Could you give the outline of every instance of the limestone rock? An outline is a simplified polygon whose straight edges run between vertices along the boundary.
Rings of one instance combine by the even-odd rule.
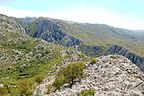
[[[110,55],[106,56],[102,56],[98,58],[97,57],[97,61],[95,64],[91,63],[88,63],[86,69],[84,70],[85,78],[82,79],[81,82],[77,82],[70,88],[65,87],[65,88],[47,95],[48,96],[79,96],[79,93],[83,90],[92,88],[96,90],[95,96],[144,96],[144,73],[140,71],[140,69],[128,59],[122,56],[114,55]]]
[[[124,56],[130,60],[135,64],[143,71],[144,71],[144,57],[139,56],[131,52],[127,49],[121,46],[115,45],[111,46],[105,53],[105,55],[115,54],[119,55],[123,55]]]

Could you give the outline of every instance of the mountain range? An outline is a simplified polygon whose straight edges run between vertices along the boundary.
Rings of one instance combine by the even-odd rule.
[[[9,93],[13,96],[20,96],[17,94],[21,94],[23,96],[31,96],[32,93],[37,96],[35,92],[40,92],[36,90],[40,87],[35,87],[40,84],[46,77],[48,81],[53,81],[55,76],[61,68],[66,67],[69,63],[78,62],[92,62],[97,63],[92,59],[104,55],[114,56],[112,54],[125,56],[119,58],[123,58],[125,57],[132,61],[135,65],[134,66],[136,70],[138,66],[139,70],[138,71],[144,71],[144,37],[144,33],[142,32],[134,31],[120,28],[116,28],[108,25],[102,24],[76,23],[78,22],[60,20],[51,18],[44,17],[34,18],[29,17],[27,18],[19,18],[11,17],[1,14],[0,15],[0,95],[4,96],[8,96]],[[137,72],[138,76],[143,72]],[[41,84],[45,85],[45,81]],[[106,63],[105,61],[101,63]]]
[[[15,22],[16,21],[26,30],[24,30],[29,36],[40,38],[49,42],[52,42],[57,43],[64,46],[71,47],[76,47],[74,46],[78,45],[78,50],[79,50],[88,56],[96,57],[97,56],[104,55],[108,53],[113,54],[117,54],[122,55],[130,59],[131,61],[139,66],[142,66],[140,67],[143,71],[144,69],[143,65],[144,59],[143,60],[144,52],[144,45],[143,40],[144,34],[134,31],[120,28],[116,28],[108,25],[100,24],[76,23],[78,22],[67,21],[59,20],[45,17],[41,17],[37,18],[15,18]],[[122,54],[118,51],[123,51],[123,53]],[[114,46],[118,47],[117,49],[115,48],[114,47]]]

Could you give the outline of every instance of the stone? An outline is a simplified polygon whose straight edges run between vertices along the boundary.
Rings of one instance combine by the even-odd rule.
[[[71,88],[66,88],[62,90],[54,92],[50,94],[45,95],[48,96],[79,96],[79,95],[82,90],[89,89],[95,89],[96,91],[95,96],[144,96],[144,74],[138,67],[125,57],[117,55],[109,55],[107,56],[103,56],[99,57],[96,63],[92,65],[92,64],[88,63],[86,67],[88,67],[84,70],[84,74],[88,74],[90,75],[85,75],[86,77],[82,79],[80,83],[78,85],[77,83]],[[111,61],[111,64],[105,63],[108,62]],[[116,58],[112,58],[115,56],[116,56]],[[134,75],[137,74],[137,76]],[[94,69],[97,68],[96,70]]]

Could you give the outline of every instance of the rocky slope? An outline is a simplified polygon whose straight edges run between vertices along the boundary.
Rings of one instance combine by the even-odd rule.
[[[131,31],[118,28],[115,28],[107,25],[93,24],[83,24],[72,22],[70,22],[59,20],[48,18],[38,17],[40,18],[14,18],[8,17],[4,15],[1,15],[1,22],[2,20],[1,27],[2,25],[1,30],[5,29],[10,30],[19,31],[24,32],[31,36],[35,37],[40,38],[49,42],[51,42],[58,43],[58,44],[70,47],[74,46],[79,45],[79,46],[78,50],[82,52],[88,56],[93,56],[91,57],[99,56],[105,54],[117,54],[122,55],[126,57],[136,64],[142,69],[140,70],[144,70],[144,66],[143,61],[144,63],[143,53],[144,47],[142,47],[144,44],[138,40],[139,36],[137,38],[137,35]],[[90,42],[99,42],[99,40],[102,40],[103,46],[95,45],[96,46],[86,45],[86,42],[83,40],[90,40]],[[115,42],[111,42],[113,44],[115,44],[119,46],[112,45],[109,43],[106,43],[103,38],[105,38],[105,40],[109,42],[111,41],[111,40]],[[94,39],[94,36],[97,41],[90,39]],[[110,45],[105,46],[105,43]],[[124,43],[127,45],[126,46],[122,44]],[[82,37],[83,39],[79,38]],[[115,37],[116,39],[116,40],[114,39]],[[135,55],[138,54],[140,55]]]
[[[69,63],[70,62],[74,62],[76,57],[78,61],[79,60],[82,54],[77,53],[73,48],[69,48],[58,45],[59,44],[50,43],[38,38],[33,38],[26,34],[24,28],[20,26],[22,25],[17,24],[15,20],[13,18],[5,16],[6,15],[0,15],[0,65],[0,96],[10,96],[8,95],[14,96],[18,96],[23,94],[27,94],[27,96],[31,96],[32,92],[41,80],[47,76],[49,71],[53,70],[54,71],[50,73],[53,74],[57,68],[59,66],[63,65],[65,60],[70,59]],[[40,80],[38,83],[37,81],[37,77],[39,81]],[[55,67],[53,69],[53,66],[57,66]],[[27,84],[25,85],[20,85],[22,84]]]
[[[62,45],[69,46],[79,45],[79,44],[83,42],[85,45],[92,46],[100,46],[109,47],[113,45],[119,45],[127,48],[135,53],[136,53],[139,55],[144,56],[143,52],[144,48],[144,46],[143,39],[144,35],[138,34],[137,32],[120,28],[117,28],[110,26],[102,24],[87,24],[72,22],[60,20],[49,18],[40,17],[38,18],[16,18],[15,20],[23,26],[28,34],[35,37],[41,38],[47,41],[52,42],[56,42]]]
[[[88,56],[92,56],[93,57],[97,56],[106,55],[114,54],[121,55],[129,59],[130,60],[140,68],[142,72],[143,71],[144,73],[144,57],[138,55],[134,53],[129,50],[127,50],[129,49],[122,46],[117,45],[113,45],[107,48],[100,46],[92,46],[84,45],[80,45],[80,46],[79,50],[81,51]]]
[[[38,18],[20,18],[19,20],[20,24],[24,27],[27,34],[34,37],[41,38],[49,42],[53,42],[58,43],[65,46],[72,46],[79,45],[79,51],[83,52],[85,55],[94,57],[103,55],[114,54],[122,55],[126,57],[136,64],[140,67],[143,72],[144,70],[144,64],[143,52],[144,48],[143,45],[144,45],[141,41],[143,40],[139,40],[139,36],[135,34],[137,33],[128,30],[117,28],[112,27],[107,25],[93,24],[84,24],[59,20],[49,18],[45,18],[42,17]],[[92,45],[89,42],[89,40],[94,43],[98,45]],[[117,46],[113,45],[115,44],[119,46]],[[88,44],[88,45],[85,44],[89,43]]]
[[[10,95],[15,96],[20,95],[20,88],[17,87],[20,81],[26,80],[26,84],[30,84],[28,88],[23,92],[30,92],[28,94],[32,94],[32,91],[34,91],[34,96],[37,92],[43,95],[47,95],[46,92],[46,86],[54,80],[53,76],[49,78],[50,77],[46,75],[51,75],[56,74],[59,70],[60,66],[65,66],[69,63],[75,61],[81,60],[84,56],[81,52],[82,52],[89,56],[95,56],[113,54],[117,54],[122,55],[126,57],[136,64],[143,72],[144,68],[144,61],[143,57],[141,57],[129,51],[130,50],[120,46],[113,46],[109,48],[110,44],[108,47],[96,45],[96,46],[87,45],[82,39],[75,39],[79,37],[68,33],[74,31],[69,31],[69,28],[67,26],[63,26],[59,21],[53,19],[40,17],[41,18],[36,18],[20,19],[9,17],[1,14],[0,17],[0,92],[5,92]],[[76,82],[72,89],[66,87],[60,91],[50,94],[55,96],[61,94],[66,96],[79,94],[80,91],[87,88],[95,88],[97,96],[106,96],[103,94],[110,94],[110,96],[113,94],[118,94],[118,96],[125,95],[131,96],[134,94],[138,94],[141,96],[143,95],[143,76],[140,74],[143,74],[135,65],[128,60],[123,57],[119,56],[107,56],[105,57],[100,57],[96,63],[96,64],[89,63],[86,68],[84,72],[85,72],[86,76],[80,83]],[[111,30],[110,33],[114,32],[112,36],[117,36],[115,37],[123,36],[124,31],[122,34],[117,33],[118,29],[113,29],[113,27],[109,27],[104,25],[100,26],[99,24],[98,29],[106,28],[99,32],[106,32],[106,29]],[[37,78],[41,80],[44,79],[40,85],[35,81]],[[92,27],[88,26],[88,29],[95,29],[95,25],[91,25]],[[133,37],[125,36],[124,37],[133,41]],[[76,33],[80,31],[71,26]],[[63,28],[67,28],[69,32],[65,32]],[[143,48],[137,46],[140,51]],[[83,32],[88,31],[86,27]],[[119,89],[112,91],[115,87]],[[76,23],[77,26],[81,26],[78,24]],[[111,86],[113,83],[116,85]],[[36,36],[38,38],[32,38]],[[143,44],[142,42],[137,44]],[[63,44],[65,46],[59,46]],[[75,48],[70,48],[73,46]],[[107,81],[109,83],[104,83]],[[47,80],[50,79],[50,82]],[[122,82],[118,80],[124,81]]]
[[[25,29],[19,24],[14,20],[14,18],[6,16],[7,15],[0,14],[0,30],[3,31],[12,31],[21,32],[25,32]]]
[[[102,56],[98,58],[97,59],[96,63],[88,63],[86,69],[84,70],[85,76],[80,82],[75,82],[75,84],[70,89],[69,87],[65,85],[64,88],[59,91],[54,92],[50,94],[43,96],[79,96],[79,95],[82,90],[89,89],[93,89],[96,91],[95,96],[144,96],[144,73],[140,71],[138,67],[129,60],[122,56],[114,55],[110,55],[106,56]]]
[[[71,46],[79,45],[81,42],[80,40],[73,37],[69,35],[62,31],[60,25],[59,25],[52,20],[53,19],[40,17],[39,18],[31,19],[28,21],[29,20],[22,18],[24,19],[18,19],[18,20],[16,19],[23,27],[25,29],[26,33],[30,35],[31,36],[43,39],[49,42],[53,42],[58,43],[62,45],[70,47]]]
[[[143,71],[144,71],[144,57],[139,56],[131,52],[127,49],[121,46],[115,45],[111,46],[105,53],[105,55],[114,54],[122,55],[129,59],[130,60],[134,63]]]
[[[96,46],[94,45],[101,46],[106,46],[119,45],[127,48],[135,53],[137,53],[139,55],[144,56],[144,42],[143,44],[144,39],[141,38],[144,38],[144,34],[138,34],[138,33],[133,31],[120,28],[117,28],[110,26],[102,24],[93,24],[83,23],[71,22],[59,20],[56,20],[56,21],[61,27],[61,28],[63,31],[64,32],[76,38],[77,38],[83,42],[83,43],[92,46],[90,45]]]
[[[144,67],[143,69],[144,64],[143,63],[144,61],[142,55],[137,55],[135,54],[143,53],[143,50],[144,46],[142,49],[143,44],[139,42],[136,43],[140,45],[135,45],[135,42],[133,42],[137,39],[138,41],[138,37],[134,37],[137,35],[131,31],[122,29],[116,28],[110,26],[104,25],[94,24],[96,25],[90,24],[83,24],[72,22],[71,23],[69,22],[59,20],[48,18],[38,17],[40,18],[16,18],[8,17],[4,15],[1,14],[0,16],[1,24],[1,30],[11,30],[26,33],[31,36],[44,39],[45,40],[49,42],[59,43],[60,44],[66,46],[72,46],[79,45],[79,51],[81,51],[88,56],[93,56],[91,57],[99,56],[105,54],[117,54],[122,55],[126,57],[132,61],[133,63],[138,64],[141,68],[143,71]],[[88,34],[94,34],[92,35],[96,37],[95,34],[98,36],[97,40],[100,38],[104,38],[104,35],[105,33],[106,37],[105,40],[109,41],[109,39],[114,39],[110,37],[114,37],[118,39],[116,40],[121,40],[123,39],[127,44],[131,44],[133,45],[128,47],[120,46],[121,44],[114,40],[112,41],[116,42],[112,44],[118,43],[116,44],[119,45],[115,47],[115,45],[103,46],[96,45],[94,46],[86,45],[86,42],[78,37],[77,37],[75,33],[76,33],[81,36],[81,35],[85,36],[84,39],[86,39]],[[133,48],[138,51],[136,52],[130,49],[133,49]],[[127,38],[129,42],[123,38]],[[80,39],[78,39],[74,38],[76,37]],[[102,33],[104,33],[104,34],[102,36]],[[90,39],[94,37],[89,38]],[[105,41],[101,42],[104,43],[104,42]],[[136,47],[138,48],[134,48],[135,47]],[[83,33],[82,31],[83,29]],[[100,30],[100,34],[99,32]]]

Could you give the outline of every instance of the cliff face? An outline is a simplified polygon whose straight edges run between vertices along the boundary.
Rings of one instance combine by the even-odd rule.
[[[53,42],[58,43],[62,45],[70,47],[71,46],[79,45],[81,42],[80,40],[68,35],[62,31],[60,26],[52,20],[47,18],[39,17],[41,18],[37,18],[30,22],[27,21],[26,24],[27,22],[26,26],[24,23],[23,26],[25,29],[27,34],[31,35],[31,36],[43,39],[49,42]]]
[[[114,54],[121,55],[127,58],[133,62],[135,64],[143,71],[144,71],[144,57],[139,56],[134,53],[131,52],[127,49],[122,46],[115,45],[105,48],[107,47],[97,46],[90,46],[81,44],[79,50],[80,48],[80,52],[81,51],[88,56],[92,56],[93,57],[97,56],[106,55]]]
[[[94,89],[96,92],[94,96],[144,96],[144,74],[140,71],[138,67],[125,57],[116,55],[109,55],[107,56],[102,56],[98,58],[97,59],[96,63],[88,63],[85,70],[84,71],[85,77],[79,82],[75,82],[75,84],[70,88],[65,86],[64,88],[59,91],[54,92],[46,96],[79,96],[81,91],[87,89]]]
[[[105,48],[101,46],[92,46],[81,44],[79,46],[79,50],[81,51],[86,55],[92,57],[100,56],[101,55],[105,52],[104,51]]]
[[[25,32],[25,29],[12,18],[2,14],[0,14],[0,31],[8,31],[21,32]]]
[[[108,49],[105,54],[105,55],[114,54],[122,55],[130,60],[134,63],[143,71],[144,71],[144,58],[135,54],[131,52],[127,49],[123,47],[116,45],[114,45]]]

